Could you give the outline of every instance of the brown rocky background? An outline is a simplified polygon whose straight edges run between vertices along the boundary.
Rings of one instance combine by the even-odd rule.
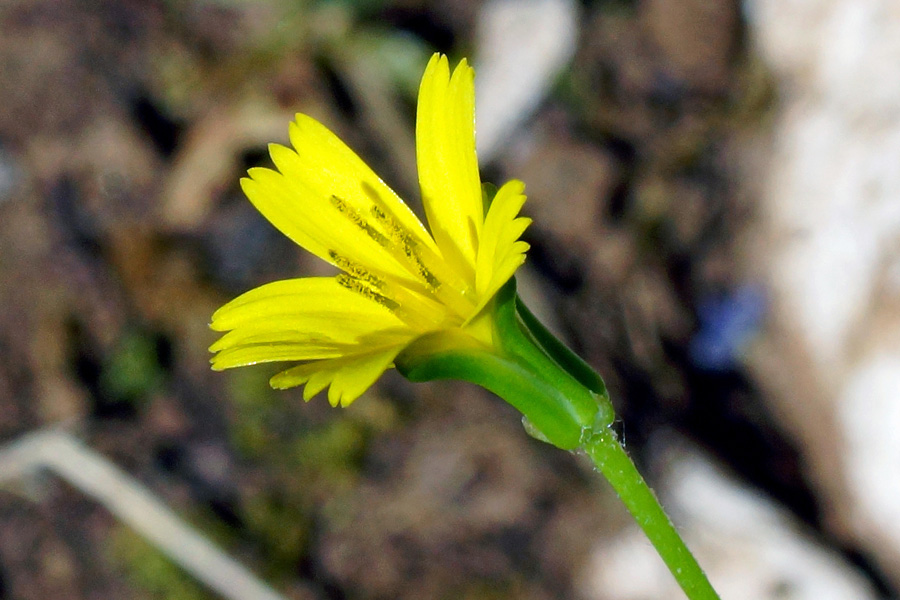
[[[514,411],[489,394],[459,383],[412,385],[392,373],[348,410],[332,410],[321,397],[304,405],[299,391],[272,392],[265,383],[275,368],[260,367],[223,374],[208,369],[209,316],[216,307],[246,289],[274,279],[326,271],[260,217],[239,191],[238,178],[251,165],[267,165],[266,143],[285,140],[289,119],[297,110],[314,115],[338,133],[414,206],[417,193],[412,148],[415,86],[431,51],[478,56],[476,32],[483,3],[369,0],[365,2],[185,0],[5,0],[0,10],[0,442],[49,427],[69,432],[137,479],[178,514],[288,598],[307,600],[459,598],[604,598],[604,592],[583,584],[597,548],[630,523],[614,497],[583,461],[526,437]],[[766,321],[765,285],[748,277],[746,241],[760,217],[758,186],[745,180],[773,126],[778,87],[753,45],[739,3],[690,0],[580,2],[574,56],[512,138],[483,169],[485,179],[523,178],[527,183],[531,252],[523,284],[541,313],[604,376],[616,403],[628,448],[653,482],[662,482],[667,454],[658,446],[674,436],[709,456],[741,484],[770,499],[820,547],[852,570],[878,598],[892,591],[887,564],[859,538],[847,534],[823,505],[821,474],[809,469],[804,437],[772,408],[771,389],[742,360],[743,345]],[[215,597],[97,503],[57,477],[7,483],[0,493],[0,599],[187,599]],[[762,597],[795,598],[785,585],[767,589]]]

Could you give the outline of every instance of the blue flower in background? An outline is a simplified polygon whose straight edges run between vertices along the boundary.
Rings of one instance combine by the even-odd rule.
[[[699,327],[689,345],[689,351],[692,362],[701,369],[718,372],[731,370],[737,365],[744,346],[757,332],[767,309],[767,301],[762,285],[744,285],[729,293],[722,295],[709,296],[700,300],[697,308]]]

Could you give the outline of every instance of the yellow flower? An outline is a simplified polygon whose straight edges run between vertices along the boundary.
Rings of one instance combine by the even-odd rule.
[[[462,331],[470,342],[491,350],[496,342],[486,306],[524,261],[528,245],[519,239],[531,220],[517,215],[525,200],[523,183],[512,180],[498,190],[486,214],[475,148],[474,115],[474,70],[463,60],[450,75],[447,57],[435,54],[427,66],[419,89],[416,130],[417,162],[422,199],[431,234],[405,204],[354,152],[318,121],[299,113],[289,129],[292,148],[271,144],[269,152],[277,170],[254,167],[240,183],[248,198],[275,227],[301,246],[340,269],[340,275],[276,281],[247,292],[216,311],[210,327],[226,333],[210,348],[214,370],[275,361],[302,362],[272,377],[271,386],[281,389],[306,384],[303,396],[307,400],[326,387],[331,405],[348,405],[372,385],[404,349],[427,333],[432,341],[445,331],[448,339],[458,339]]]

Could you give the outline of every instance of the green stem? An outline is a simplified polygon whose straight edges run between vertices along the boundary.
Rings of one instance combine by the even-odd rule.
[[[607,478],[629,511],[648,537],[686,595],[691,600],[719,600],[719,597],[659,503],[653,492],[643,478],[611,429],[603,428],[586,440],[583,447],[601,473]]]

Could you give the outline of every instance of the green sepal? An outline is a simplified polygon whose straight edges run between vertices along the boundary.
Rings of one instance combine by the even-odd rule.
[[[498,293],[495,302],[495,328],[498,340],[505,354],[516,356],[526,361],[543,377],[567,396],[571,409],[583,425],[591,428],[605,426],[614,421],[614,412],[602,380],[592,369],[549,332],[532,314],[517,295],[515,278],[511,278]]]
[[[517,408],[550,443],[564,449],[574,449],[581,444],[582,425],[569,408],[568,399],[557,389],[522,363],[499,355],[479,344],[472,345],[473,338],[461,332],[446,332],[424,335],[394,360],[397,368],[409,381],[420,382],[438,380],[464,380],[487,389]]]
[[[517,294],[516,299],[516,309],[520,320],[544,351],[572,376],[591,391],[608,400],[609,396],[606,386],[601,376],[578,355],[550,332],[533,314]]]
[[[549,443],[567,450],[579,447],[583,442],[583,436],[599,425],[605,425],[612,421],[612,410],[603,386],[602,394],[595,392],[560,365],[545,349],[549,342],[538,343],[537,338],[525,324],[518,310],[515,283],[513,279],[500,290],[491,306],[495,344],[489,347],[461,330],[447,330],[422,336],[399,355],[395,361],[398,371],[410,380],[419,382],[441,379],[457,379],[477,384],[496,394],[518,409],[528,421]],[[597,388],[596,380],[590,383]],[[537,321],[528,313],[531,321]]]

